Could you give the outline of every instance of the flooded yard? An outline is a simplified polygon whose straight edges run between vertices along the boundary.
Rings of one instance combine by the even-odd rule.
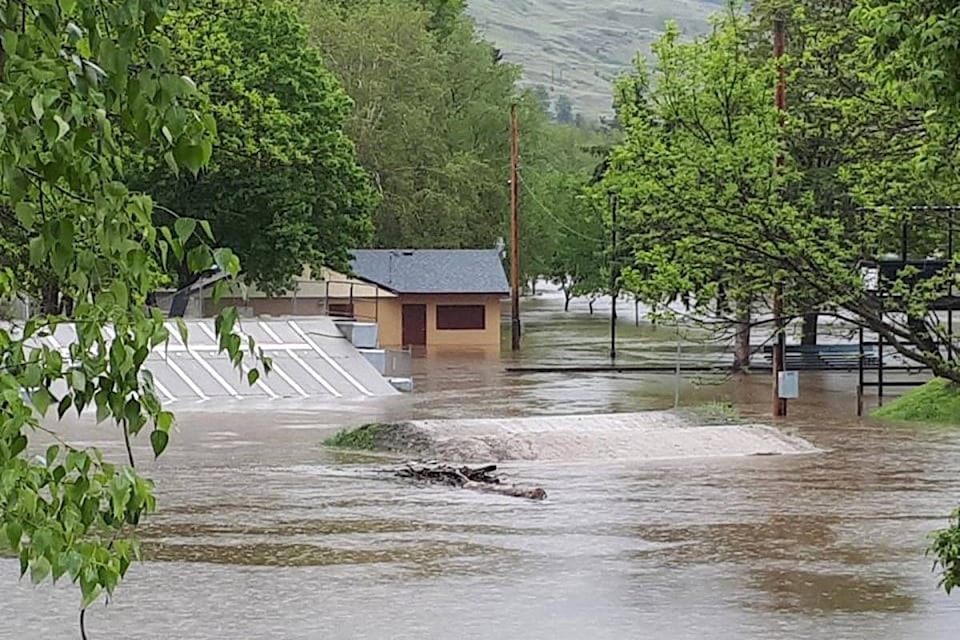
[[[550,499],[540,503],[438,487],[414,488],[364,472],[387,464],[381,460],[329,451],[318,444],[340,425],[383,419],[495,417],[633,411],[673,406],[673,375],[510,375],[503,371],[510,354],[446,352],[415,360],[416,394],[349,405],[200,406],[181,408],[179,429],[166,455],[155,465],[144,448],[139,456],[159,484],[162,508],[142,531],[149,562],[133,566],[114,603],[89,612],[89,638],[304,639],[459,639],[472,636],[560,640],[631,638],[696,639],[954,639],[960,626],[960,598],[940,594],[923,551],[927,532],[943,524],[960,495],[960,433],[934,428],[897,428],[855,419],[854,374],[802,374],[801,394],[782,426],[824,450],[810,455],[651,461],[511,462],[503,467],[525,483],[546,487]],[[520,362],[602,362],[606,352],[606,323],[580,311],[564,316],[556,299],[531,301]],[[77,637],[78,594],[68,588],[35,588],[16,582],[17,563],[0,560],[0,599],[7,613],[0,637],[22,640]],[[769,410],[769,379],[762,375],[744,379],[684,381],[680,395],[682,405],[731,400],[758,423]],[[655,345],[670,354],[671,332],[633,327],[629,313],[620,329],[623,357],[640,359]],[[116,451],[120,441],[112,428],[68,424],[67,437]]]

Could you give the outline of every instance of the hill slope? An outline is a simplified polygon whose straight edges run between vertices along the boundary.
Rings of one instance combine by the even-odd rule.
[[[553,98],[565,94],[571,98],[576,108],[590,116],[609,114],[611,104],[611,84],[615,77],[629,67],[638,51],[647,54],[651,43],[662,31],[667,20],[675,20],[684,32],[693,35],[707,30],[709,16],[722,8],[726,0],[512,0],[469,0],[469,10],[481,32],[501,49],[506,59],[524,64],[526,83],[543,85],[550,90]]]

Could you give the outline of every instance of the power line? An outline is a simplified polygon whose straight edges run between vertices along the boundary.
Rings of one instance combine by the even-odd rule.
[[[591,237],[571,227],[558,218],[537,196],[531,188],[527,184],[521,174],[519,182],[524,189],[526,194],[537,204],[550,219],[560,227],[569,233],[588,241],[595,242],[603,247],[605,243],[605,238],[597,238]]]

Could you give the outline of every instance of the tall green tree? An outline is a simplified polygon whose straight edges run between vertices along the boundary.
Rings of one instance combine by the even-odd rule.
[[[910,257],[921,258],[947,245],[946,225],[903,214],[907,207],[949,203],[956,197],[956,171],[945,164],[936,172],[918,172],[918,150],[933,133],[924,114],[928,107],[908,97],[915,92],[904,91],[883,80],[874,59],[864,55],[862,32],[848,17],[860,4],[854,0],[785,3],[780,0],[761,0],[750,5],[758,41],[754,46],[760,65],[772,55],[769,36],[775,15],[784,19],[787,40],[788,92],[789,117],[784,128],[787,150],[801,176],[788,195],[799,206],[816,207],[822,214],[831,211],[851,232],[850,242],[857,243],[856,230],[880,217],[886,219],[893,231],[898,215],[906,225]],[[807,313],[804,318],[804,342],[815,342],[815,314]],[[862,208],[893,207],[899,212],[891,215]],[[820,303],[814,295],[808,301],[809,311],[815,311]]]
[[[293,4],[282,0],[264,5],[236,0],[199,0],[166,17],[160,37],[172,53],[175,68],[194,79],[204,97],[204,107],[216,125],[219,142],[210,166],[198,175],[171,174],[165,163],[147,163],[140,185],[165,206],[188,216],[209,220],[216,236],[239,255],[245,266],[245,277],[267,291],[282,290],[307,264],[315,268],[328,264],[344,268],[349,260],[349,249],[369,243],[372,230],[370,214],[376,202],[372,183],[355,161],[355,148],[341,128],[353,106],[334,76],[325,68],[319,52],[308,43],[308,35]],[[180,276],[182,285],[187,270],[184,264]]]
[[[773,67],[752,65],[744,16],[737,14],[720,23],[711,37],[688,43],[681,42],[679,31],[672,25],[654,48],[657,65],[652,75],[641,61],[636,74],[621,81],[617,88],[617,108],[627,134],[625,142],[612,154],[611,168],[601,186],[620,195],[636,256],[636,266],[627,272],[626,283],[640,298],[665,311],[678,295],[692,297],[703,315],[719,313],[737,330],[736,368],[749,363],[750,325],[754,308],[766,300],[774,285],[774,268],[745,260],[746,247],[731,237],[740,220],[771,218],[781,205],[780,187],[786,178],[774,170],[779,153],[777,115],[772,105]],[[713,243],[710,251],[703,250],[706,242]]]
[[[85,2],[30,0],[4,4],[0,11],[0,211],[4,234],[15,229],[26,250],[4,255],[0,275],[0,299],[33,293],[38,276],[47,280],[73,302],[68,316],[44,312],[16,328],[0,326],[0,547],[19,558],[21,576],[29,573],[33,582],[67,579],[80,586],[83,608],[114,590],[138,554],[132,534],[137,524],[156,507],[153,483],[136,472],[131,439],[145,432],[156,456],[165,450],[175,417],[161,406],[143,361],[168,338],[162,315],[145,307],[145,298],[156,286],[167,258],[181,258],[196,232],[200,239],[190,251],[190,263],[201,269],[216,265],[234,275],[240,264],[230,250],[209,248],[209,227],[182,217],[166,228],[153,225],[154,201],[124,184],[131,154],[167,156],[170,165],[196,175],[210,157],[214,133],[207,117],[190,106],[196,99],[195,83],[168,68],[169,50],[151,38],[174,4],[165,0]],[[56,420],[70,410],[94,412],[99,423],[114,423],[127,458],[112,461],[95,448],[65,441],[56,430]],[[243,359],[239,337],[232,332],[237,312],[230,309],[216,321],[221,344],[236,365]],[[74,323],[76,338],[61,352],[38,339],[65,321]]]
[[[960,181],[957,165],[960,135],[960,53],[955,44],[960,36],[960,14],[955,3],[945,0],[922,2],[915,0],[862,0],[851,15],[855,23],[867,33],[862,42],[864,58],[876,71],[878,78],[898,100],[899,105],[922,112],[923,136],[917,136],[915,170],[925,184],[936,186],[927,193],[946,190],[950,205],[960,201],[955,187]],[[949,594],[960,585],[960,507],[953,512],[948,527],[934,533],[929,551],[934,557],[941,574],[940,586]],[[958,255],[948,256],[951,288],[958,264]],[[939,228],[942,233],[947,226],[941,222]]]
[[[439,24],[435,4],[408,0],[349,3],[342,8],[319,1],[307,3],[304,13],[315,43],[354,101],[353,113],[345,129],[357,145],[359,161],[373,177],[383,197],[375,215],[377,245],[387,247],[491,247],[502,232],[502,222],[508,210],[509,110],[519,69],[499,62],[491,45],[479,39],[467,17],[457,11],[445,11]]]
[[[800,315],[814,299],[828,313],[875,331],[906,358],[932,367],[936,374],[960,381],[960,371],[948,360],[945,349],[931,346],[942,331],[929,311],[931,303],[944,294],[950,270],[923,282],[914,281],[908,268],[892,284],[896,297],[887,302],[887,311],[899,311],[903,316],[886,313],[874,293],[865,290],[860,268],[864,258],[881,256],[898,246],[899,218],[881,210],[866,224],[854,226],[842,207],[822,206],[823,197],[810,184],[807,169],[788,153],[791,144],[779,141],[792,133],[793,122],[782,127],[771,98],[775,70],[769,61],[760,65],[751,57],[745,15],[734,11],[718,23],[713,35],[692,43],[680,43],[672,30],[656,45],[657,65],[651,82],[645,70],[620,83],[621,116],[627,140],[616,149],[603,188],[619,191],[632,215],[637,264],[631,277],[640,294],[661,305],[677,293],[691,294],[700,313],[708,311],[719,300],[734,300],[734,311],[766,306],[775,284],[785,288],[786,317]],[[785,160],[777,169],[778,156]]]

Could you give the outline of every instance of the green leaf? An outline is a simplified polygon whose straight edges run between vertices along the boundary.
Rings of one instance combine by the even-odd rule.
[[[169,441],[169,436],[167,432],[158,429],[151,432],[150,437],[151,446],[153,450],[155,457],[159,457],[166,448]]]
[[[47,466],[49,467],[56,461],[58,457],[60,452],[60,447],[55,444],[48,447],[46,452],[45,459]]]
[[[165,432],[169,432],[173,425],[174,421],[174,414],[168,411],[161,411],[156,418],[157,429]]]
[[[127,400],[125,405],[123,414],[125,419],[129,425],[136,425],[139,421],[141,417],[141,405],[139,401],[133,398]]]
[[[189,332],[186,323],[183,319],[178,317],[176,320],[179,336],[184,345],[189,344],[188,340],[189,338]]]
[[[64,566],[71,579],[75,580],[80,573],[83,563],[83,556],[75,550],[71,550],[67,554],[64,561]]]
[[[196,220],[189,218],[180,218],[175,221],[174,226],[175,231],[181,243],[184,244],[191,238],[195,231],[196,227]]]
[[[15,518],[6,524],[6,537],[11,549],[18,550],[22,534],[22,526]]]
[[[162,48],[158,45],[155,44],[150,46],[147,52],[147,59],[152,67],[159,69],[163,66],[166,59],[166,56]]]
[[[40,122],[44,114],[44,108],[42,95],[38,94],[32,98],[31,103],[31,108],[36,121],[36,122]]]
[[[98,424],[103,422],[108,419],[111,415],[111,409],[108,403],[100,403],[99,398],[98,399],[96,413],[96,420]]]
[[[51,263],[55,271],[59,274],[65,273],[69,265],[72,254],[71,246],[60,242],[54,244],[51,256]]]
[[[76,391],[85,391],[87,382],[86,377],[83,371],[79,369],[74,369],[70,372],[71,384],[72,388]]]
[[[50,406],[55,400],[51,393],[45,387],[41,387],[31,394],[31,399],[32,403],[41,416],[45,416]]]
[[[15,211],[17,219],[23,227],[29,230],[32,228],[38,211],[38,207],[32,203],[22,201],[16,205]]]
[[[214,240],[214,236],[209,220],[199,220],[199,224],[201,228],[208,240],[212,241]]]
[[[4,30],[0,36],[2,39],[3,50],[7,53],[8,56],[12,55],[16,52],[19,40],[19,36],[16,31]]]
[[[212,262],[210,253],[208,247],[200,245],[190,250],[187,255],[187,265],[189,270],[193,273],[200,273],[210,268]]]
[[[177,163],[188,168],[192,174],[197,175],[204,165],[205,151],[201,144],[188,144],[182,141],[173,150]]]
[[[22,380],[23,386],[29,389],[39,386],[41,384],[43,377],[43,370],[37,363],[32,363],[26,367]]]
[[[111,285],[110,290],[114,297],[115,303],[120,307],[125,308],[129,306],[130,299],[129,298],[129,293],[126,283],[121,279],[115,279]]]
[[[62,419],[69,409],[73,403],[72,395],[65,395],[59,402],[57,411],[58,419]]]
[[[217,305],[228,292],[226,281],[221,279],[214,283],[211,294],[211,298],[213,305]]]
[[[38,236],[29,240],[29,254],[30,262],[34,265],[44,264],[47,248],[43,238]]]
[[[21,433],[10,442],[10,457],[12,458],[17,456],[26,449],[28,442],[26,436]]]
[[[214,250],[214,258],[217,265],[226,273],[232,277],[236,277],[239,273],[240,263],[233,251],[228,248],[222,247]]]
[[[38,584],[48,577],[50,575],[51,567],[50,562],[43,556],[34,559],[30,568],[31,580],[34,584]]]
[[[79,581],[80,582],[82,599],[81,606],[86,609],[98,597],[102,590],[94,567],[88,565],[82,569]]]
[[[258,369],[253,368],[248,371],[247,376],[248,385],[252,386],[256,383],[260,376]]]
[[[172,151],[168,151],[163,154],[163,158],[168,167],[171,171],[175,175],[179,176],[180,167]]]
[[[70,125],[58,114],[54,116],[54,120],[57,125],[58,129],[56,140],[58,143],[70,130]]]
[[[127,196],[129,192],[128,188],[124,183],[117,181],[110,181],[105,186],[105,190],[107,194],[114,198],[122,198]]]

